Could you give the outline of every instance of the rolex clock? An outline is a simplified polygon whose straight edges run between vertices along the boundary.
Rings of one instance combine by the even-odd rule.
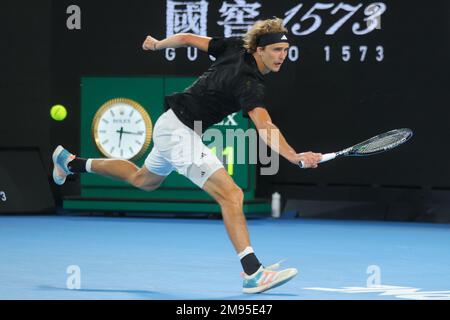
[[[92,126],[92,135],[96,146],[100,153],[109,158],[116,158],[129,160],[133,161],[138,159],[145,154],[149,147],[152,135],[152,124],[150,116],[144,108],[138,103],[132,100],[124,98],[117,98],[109,101],[99,108],[93,119]]]

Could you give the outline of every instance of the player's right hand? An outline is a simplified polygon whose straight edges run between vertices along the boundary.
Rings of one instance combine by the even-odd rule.
[[[316,153],[309,151],[307,152],[301,153],[295,154],[295,155],[291,161],[293,163],[298,165],[301,162],[303,162],[303,168],[316,168],[318,167],[318,163],[322,160],[322,154],[320,153]]]
[[[147,50],[156,51],[156,45],[158,42],[159,41],[150,36],[147,36],[142,46],[143,50],[149,51]]]

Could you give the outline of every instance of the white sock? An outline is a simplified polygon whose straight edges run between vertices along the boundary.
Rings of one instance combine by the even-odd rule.
[[[242,252],[238,254],[239,259],[241,260],[246,256],[249,254],[254,253],[254,251],[252,247],[246,247]]]
[[[92,159],[88,159],[86,163],[86,170],[88,173],[92,173],[92,168],[91,170],[92,163]]]

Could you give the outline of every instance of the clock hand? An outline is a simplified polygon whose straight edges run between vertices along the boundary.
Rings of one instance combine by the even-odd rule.
[[[118,129],[116,132],[120,133],[119,144],[119,149],[121,147],[121,143],[123,132],[123,127],[121,127],[120,132]]]
[[[118,129],[116,132],[118,133],[121,132],[121,133],[126,134],[138,135],[142,135],[144,133],[142,132],[134,132],[124,131],[122,127],[120,132]]]

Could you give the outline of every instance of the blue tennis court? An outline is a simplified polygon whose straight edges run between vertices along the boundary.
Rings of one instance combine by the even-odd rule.
[[[229,241],[222,220],[96,217],[71,216],[13,217],[2,216],[0,222],[0,299],[96,299],[191,300],[202,299],[259,300],[398,299],[450,299],[450,253],[447,248],[450,241],[450,225],[436,224],[292,219],[288,220],[249,219],[249,227],[255,249],[263,263],[267,265],[286,258],[282,266],[299,268],[299,275],[287,284],[259,295],[246,295],[241,293],[240,263]]]

